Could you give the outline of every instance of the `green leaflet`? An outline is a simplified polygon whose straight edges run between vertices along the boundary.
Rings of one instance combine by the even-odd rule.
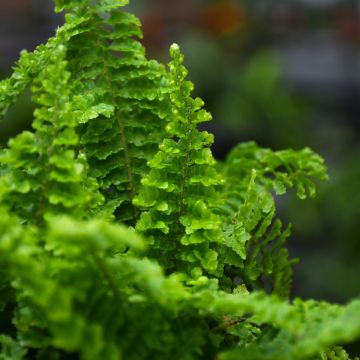
[[[318,357],[319,360],[351,360],[351,359],[346,351],[340,347],[335,347],[333,348],[328,350],[321,353]],[[358,360],[359,358],[357,357],[353,360]]]
[[[151,170],[142,180],[143,185],[138,196],[134,200],[134,204],[145,210],[142,214],[135,228],[151,238],[149,255],[157,259],[164,265],[166,270],[190,272],[197,268],[214,273],[218,267],[216,245],[222,241],[221,220],[211,209],[216,202],[216,187],[224,182],[214,168],[215,162],[209,147],[212,143],[213,137],[205,131],[201,132],[197,129],[198,123],[211,120],[211,115],[202,109],[203,103],[199,98],[193,99],[191,95],[193,88],[192,82],[186,81],[187,72],[183,64],[183,57],[177,45],[172,45],[170,52],[172,59],[169,65],[169,80],[171,87],[170,99],[172,106],[172,112],[169,116],[166,128],[167,135],[159,147],[159,151],[148,163]]]

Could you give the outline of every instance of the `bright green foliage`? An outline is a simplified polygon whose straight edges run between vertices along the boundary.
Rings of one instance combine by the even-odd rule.
[[[148,163],[151,170],[142,180],[143,187],[134,203],[147,211],[143,212],[135,228],[146,235],[150,242],[151,248],[150,256],[159,259],[166,270],[192,272],[197,277],[202,273],[201,269],[211,273],[218,268],[216,244],[222,241],[221,224],[221,219],[210,209],[216,204],[217,198],[215,191],[215,186],[222,184],[222,179],[214,167],[215,161],[209,147],[213,141],[213,136],[205,131],[199,131],[197,127],[199,123],[211,120],[211,115],[202,108],[203,102],[200,98],[192,99],[191,94],[194,85],[186,80],[187,72],[183,64],[183,57],[177,45],[172,45],[170,52],[172,59],[169,65],[169,78],[171,86],[170,100],[172,107],[172,112],[169,117],[166,129],[167,134],[159,147],[159,151]]]
[[[257,171],[257,182],[267,189],[272,190],[278,195],[282,195],[286,192],[286,188],[296,187],[296,195],[301,199],[315,196],[316,192],[315,185],[311,178],[323,180],[327,180],[327,174],[323,159],[308,148],[303,149],[299,151],[291,150],[277,151],[275,152],[270,149],[261,148],[254,142],[240,144],[233,149],[229,155],[226,162],[226,171],[228,175],[233,178],[250,178],[252,169]]]
[[[236,275],[239,281],[243,282],[248,288],[253,290],[266,288],[266,286],[279,295],[285,297],[289,295],[292,273],[292,266],[294,260],[289,261],[287,249],[283,246],[290,233],[290,226],[283,231],[281,221],[275,218],[275,202],[270,192],[256,182],[258,174],[253,170],[248,186],[239,187],[236,179],[228,179],[228,187],[226,202],[222,210],[224,214],[223,226],[225,237],[224,257],[226,265],[226,269],[232,276]]]
[[[10,107],[15,103],[18,97],[25,89],[30,82],[34,75],[39,72],[41,66],[44,60],[41,53],[41,50],[37,49],[34,53],[29,53],[25,51],[22,52],[19,60],[13,69],[13,74],[7,79],[0,81],[0,119],[4,116],[8,109]]]
[[[356,300],[343,307],[322,302],[318,303],[312,300],[304,301],[298,299],[290,306],[271,298],[258,302],[262,294],[254,294],[254,300],[249,304],[240,306],[243,300],[229,298],[220,300],[218,306],[237,315],[237,309],[241,308],[240,315],[246,311],[255,315],[247,320],[257,324],[262,323],[272,324],[272,328],[265,329],[262,334],[245,346],[241,346],[222,355],[221,359],[229,360],[236,359],[280,359],[319,359],[334,356],[334,351],[321,351],[327,346],[332,344],[335,338],[339,341],[347,342],[359,337],[360,327],[358,318],[360,309],[360,301]],[[345,352],[338,348],[335,353],[344,356]],[[336,359],[347,359],[347,357],[332,357]]]
[[[57,1],[58,10],[68,9],[70,12],[66,17],[65,29],[57,36],[71,36],[67,43],[69,68],[72,74],[72,80],[77,82],[77,94],[83,94],[80,100],[88,118],[80,118],[80,130],[81,142],[89,164],[89,175],[98,180],[100,189],[106,198],[106,204],[116,210],[117,219],[132,221],[138,216],[138,211],[132,207],[131,201],[137,192],[141,177],[145,174],[146,163],[153,156],[162,137],[164,125],[163,119],[168,111],[164,98],[168,87],[163,66],[153,60],[148,61],[145,56],[145,50],[137,39],[142,37],[139,20],[133,15],[117,9],[128,1],[91,1]],[[108,110],[101,116],[96,116],[99,108]],[[151,131],[152,137],[148,136]]]
[[[11,77],[7,79],[0,82],[0,116],[4,115],[9,107],[15,102],[20,93],[24,91],[28,82],[28,75],[27,71],[32,70],[32,68],[26,69],[26,64],[24,67],[24,63],[30,63],[29,59],[29,55],[27,52],[23,52],[18,62],[17,66],[14,67],[14,71]]]
[[[35,117],[33,124],[34,132],[25,131],[9,141],[9,150],[3,152],[0,158],[1,165],[12,169],[1,178],[1,195],[4,203],[26,223],[41,223],[44,217],[60,213],[67,213],[81,217],[86,215],[85,207],[89,206],[91,197],[94,201],[96,192],[92,194],[89,190],[97,189],[95,183],[92,187],[89,180],[85,180],[86,163],[76,156],[77,147],[79,143],[79,138],[75,130],[76,124],[75,110],[73,108],[69,83],[70,72],[66,72],[65,49],[62,45],[53,50],[49,64],[40,72],[33,85],[34,101],[39,106],[34,113]],[[85,181],[90,189],[83,187]],[[99,202],[102,198],[97,195]]]
[[[36,107],[31,131],[25,131],[9,141],[8,147],[0,151],[0,360],[102,359],[107,360],[179,359],[186,360],[208,359],[329,360],[351,359],[340,345],[360,339],[360,300],[356,299],[343,306],[309,300],[289,300],[293,260],[289,260],[285,242],[291,232],[276,218],[274,197],[293,187],[300,198],[316,195],[313,179],[326,179],[324,161],[309,149],[277,151],[259,148],[255,143],[241,144],[232,151],[224,163],[216,164],[210,149],[214,136],[198,129],[198,124],[211,120],[200,99],[191,97],[193,86],[189,80],[178,45],[171,46],[169,69],[145,58],[145,51],[136,38],[141,37],[140,22],[136,17],[118,8],[127,4],[126,0],[56,0],[56,10],[67,11],[66,22],[48,42],[33,53],[23,53],[10,78],[0,82],[0,110],[1,116],[29,84]]]
[[[345,350],[340,347],[334,347],[334,348],[324,352],[321,352],[320,356],[317,358],[320,360],[351,360],[349,356]],[[357,357],[353,360],[358,360],[359,358]]]
[[[272,192],[278,195],[284,194],[287,188],[296,187],[298,197],[315,196],[315,186],[311,178],[326,179],[327,175],[322,158],[307,148],[300,151],[289,150],[274,152],[269,149],[261,149],[253,142],[240,144],[231,151],[222,167],[226,180],[225,201],[221,211],[224,215],[223,225],[225,237],[225,247],[224,255],[227,271],[238,276],[250,289],[258,289],[271,286],[272,290],[279,295],[285,297],[289,296],[292,274],[292,265],[295,260],[288,260],[288,252],[283,246],[290,233],[290,227],[283,230],[281,221],[275,218],[275,204]]]

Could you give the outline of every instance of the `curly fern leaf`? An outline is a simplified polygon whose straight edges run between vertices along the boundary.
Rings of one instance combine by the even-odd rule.
[[[41,65],[40,56],[41,50],[37,49],[34,53],[29,53],[25,51],[22,52],[19,60],[15,66],[14,66],[12,75],[8,78],[4,80],[0,81],[0,120],[5,115],[7,111],[17,100],[20,95],[24,92],[26,88],[29,84],[34,76],[39,70]]]
[[[145,51],[138,39],[142,37],[139,18],[117,8],[127,5],[127,1],[117,1],[103,0],[93,2],[85,1],[56,1],[57,9],[71,11],[67,14],[65,27],[69,28],[71,36],[67,41],[69,68],[72,74],[72,80],[79,85],[75,90],[78,94],[79,107],[84,109],[85,118],[80,117],[79,126],[79,133],[81,137],[82,150],[86,155],[90,167],[89,175],[96,179],[102,192],[106,199],[106,206],[111,206],[119,220],[133,222],[139,213],[131,202],[138,190],[141,178],[147,171],[146,162],[151,159],[163,137],[164,120],[162,120],[168,112],[167,94],[168,90],[164,67],[154,60],[148,61],[145,56]],[[99,107],[107,106],[108,111],[102,116],[90,116]],[[61,38],[66,38],[68,30],[65,28],[57,34]]]
[[[26,131],[9,141],[9,149],[3,152],[0,160],[2,165],[8,170],[2,178],[2,184],[1,189],[3,200],[9,207],[19,215],[24,222],[41,223],[44,217],[60,213],[75,214],[80,217],[85,216],[94,204],[89,205],[91,201],[100,202],[101,197],[90,191],[96,189],[96,184],[91,184],[91,180],[85,180],[86,163],[77,157],[76,153],[79,142],[79,138],[75,129],[77,125],[75,111],[72,106],[69,82],[70,73],[66,71],[65,48],[61,46],[54,50],[49,63],[34,80],[33,88],[34,100],[38,106],[34,113],[35,117],[33,124],[34,132]],[[87,188],[83,187],[86,182]]]
[[[148,163],[151,170],[142,180],[143,185],[138,196],[134,200],[135,204],[145,210],[136,226],[137,230],[145,234],[149,238],[150,250],[150,256],[159,259],[166,269],[170,271],[199,267],[193,271],[201,273],[201,268],[214,273],[218,265],[215,246],[221,239],[220,218],[210,209],[216,201],[215,186],[222,184],[222,179],[215,169],[215,161],[209,147],[213,141],[213,136],[204,131],[200,132],[197,128],[198,124],[211,119],[211,115],[202,109],[203,103],[200,98],[192,99],[191,95],[193,84],[185,79],[188,73],[183,65],[183,57],[177,45],[172,45],[170,52],[172,59],[169,65],[170,70],[169,77],[172,88],[171,96],[172,110],[166,130],[167,136],[159,147],[159,151]]]
[[[80,16],[75,18],[70,16],[66,24],[57,30],[56,36],[50,38],[46,44],[37,46],[35,50],[30,53],[24,50],[21,53],[18,61],[13,68],[13,74],[8,78],[0,81],[0,121],[4,116],[10,107],[16,102],[18,98],[25,90],[29,86],[33,83],[34,79],[38,77],[39,73],[51,62],[52,54],[58,46],[63,45],[73,37],[77,35],[83,31],[80,25],[87,19]]]
[[[337,343],[350,342],[360,337],[360,324],[358,320],[360,315],[360,300],[354,300],[344,307],[323,302],[297,300],[291,305],[260,293],[254,293],[244,297],[223,296],[213,301],[210,309],[217,309],[240,316],[247,314],[253,315],[247,320],[258,325],[268,324],[272,327],[267,330],[262,329],[262,335],[249,345],[236,348],[223,354],[220,358],[225,360],[238,359],[259,359],[278,360],[312,359],[322,352],[326,352],[327,348]]]
[[[176,356],[196,360],[209,338],[206,320],[199,318],[195,309],[186,305],[192,296],[175,277],[165,277],[157,264],[149,260],[137,258],[144,250],[143,243],[135,232],[119,225],[113,225],[101,220],[79,222],[67,217],[50,220],[49,229],[40,236],[38,231],[26,231],[18,224],[12,224],[12,232],[2,233],[4,221],[0,222],[0,260],[14,280],[13,285],[17,293],[17,311],[13,321],[22,340],[22,345],[26,348],[54,349],[55,351],[79,353],[85,359],[119,359],[121,355],[132,360],[149,358],[166,359]],[[187,344],[186,348],[178,349],[179,340]],[[44,240],[44,247],[39,247],[40,237]]]
[[[224,261],[227,277],[223,280],[233,287],[233,281],[244,283],[248,289],[253,290],[268,289],[283,297],[288,297],[291,285],[292,273],[292,264],[297,260],[288,260],[288,250],[283,246],[290,233],[290,226],[283,230],[281,220],[275,218],[275,202],[270,192],[265,188],[257,183],[257,174],[254,170],[247,186],[241,181],[228,179],[227,185],[224,192],[225,202],[221,209],[223,219],[224,245],[221,250],[223,262]]]
[[[260,148],[254,141],[237,145],[230,153],[227,157],[224,170],[227,175],[233,178],[242,179],[251,177],[251,171],[256,170],[259,182],[269,190],[274,190],[277,195],[281,195],[285,193],[287,188],[295,187],[297,196],[302,199],[315,196],[316,192],[315,185],[312,179],[326,180],[328,176],[323,159],[309,148],[305,148],[299,151],[293,150],[272,151],[266,148]]]
[[[319,356],[315,359],[318,360],[351,360],[348,353],[342,348],[338,346],[325,351],[321,352]],[[357,357],[353,360],[358,360],[359,358]]]
[[[298,151],[289,150],[274,152],[269,149],[261,149],[253,142],[238,145],[230,153],[222,167],[226,181],[226,187],[224,193],[225,202],[220,211],[224,218],[223,227],[225,238],[225,247],[223,251],[223,260],[231,281],[242,281],[250,289],[269,288],[280,296],[287,297],[290,290],[292,274],[292,264],[297,260],[288,260],[288,250],[283,246],[290,233],[290,226],[284,231],[280,220],[275,218],[275,205],[272,193],[283,194],[287,187],[296,186],[298,197],[315,196],[315,186],[311,178],[326,179],[327,175],[322,158],[314,153],[309,149]]]

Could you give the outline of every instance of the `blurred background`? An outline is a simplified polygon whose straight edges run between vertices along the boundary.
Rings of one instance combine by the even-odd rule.
[[[130,8],[143,20],[144,42],[150,57],[167,62],[169,44],[178,42],[185,54],[191,80],[196,84],[196,94],[205,100],[207,109],[213,113],[214,120],[209,126],[216,137],[215,156],[222,160],[231,147],[241,141],[255,140],[258,144],[278,150],[286,148],[300,149],[309,146],[326,158],[331,180],[320,184],[317,199],[299,201],[291,194],[279,202],[281,218],[293,224],[293,234],[289,242],[291,255],[302,260],[296,265],[293,295],[342,302],[360,294],[360,57],[360,0],[134,0]],[[14,0],[0,2],[0,79],[11,73],[11,67],[21,49],[33,50],[36,45],[46,40],[62,22],[62,15],[54,15],[51,0]],[[0,126],[0,144],[5,145],[9,137],[30,126],[32,106],[28,94],[24,94],[17,105],[8,114]]]

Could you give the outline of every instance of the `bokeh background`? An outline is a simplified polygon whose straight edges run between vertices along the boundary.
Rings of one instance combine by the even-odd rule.
[[[144,41],[150,57],[167,62],[169,44],[179,42],[185,55],[190,77],[196,84],[196,95],[201,96],[214,117],[210,130],[216,134],[215,154],[218,159],[223,159],[231,147],[241,141],[255,140],[258,144],[275,149],[310,147],[325,157],[329,169],[330,181],[319,184],[318,198],[300,202],[291,193],[279,201],[280,215],[286,221],[293,223],[293,233],[289,245],[292,256],[301,258],[300,264],[296,265],[293,295],[342,302],[360,294],[360,57],[360,0],[134,0],[130,8],[143,20]],[[10,74],[12,65],[22,49],[32,50],[54,33],[55,28],[62,23],[62,16],[53,14],[52,0],[0,0],[0,79]],[[9,137],[30,126],[32,106],[27,92],[0,125],[0,144],[5,145]]]

